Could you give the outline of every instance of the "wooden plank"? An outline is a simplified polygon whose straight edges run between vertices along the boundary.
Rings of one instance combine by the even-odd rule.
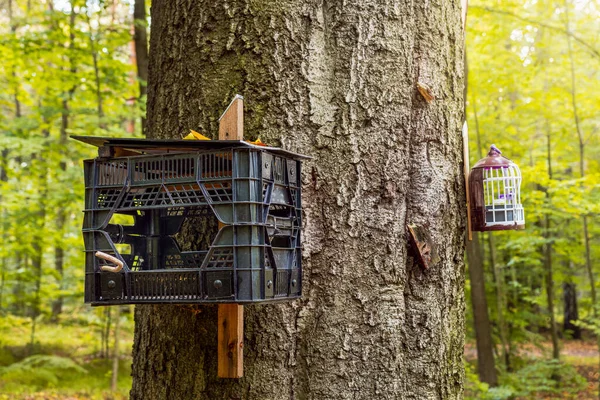
[[[219,140],[243,140],[243,97],[238,94],[234,98],[219,120]]]
[[[469,159],[469,155],[468,128],[466,120],[463,125],[462,135],[463,143],[464,172],[465,184],[466,196],[467,218],[467,232],[468,240],[471,241],[472,239],[471,212],[471,204],[469,184],[470,164]]]
[[[243,306],[236,304],[219,304],[218,309],[218,378],[239,378],[243,377]]]
[[[239,378],[243,377],[243,336],[244,332],[243,313],[243,306],[238,304],[219,304],[218,309],[218,378]],[[219,140],[243,140],[243,97],[237,94],[228,107],[219,119]],[[225,225],[219,222],[219,230]]]
[[[98,156],[102,158],[109,157],[113,158],[118,157],[137,156],[141,154],[141,152],[124,149],[120,147],[106,146],[102,146],[98,148]]]

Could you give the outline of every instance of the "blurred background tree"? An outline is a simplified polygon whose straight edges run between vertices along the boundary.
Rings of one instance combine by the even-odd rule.
[[[597,398],[598,354],[596,343],[598,328],[596,288],[599,227],[597,223],[599,187],[598,138],[600,127],[600,92],[595,90],[600,82],[600,40],[598,25],[600,10],[598,1],[478,1],[470,4],[467,34],[468,60],[468,93],[467,114],[470,131],[471,166],[494,143],[521,166],[524,178],[523,187],[527,225],[526,231],[478,234],[482,264],[474,257],[470,257],[469,268],[483,268],[485,286],[498,382],[493,382],[479,372],[479,378],[491,385],[478,385],[478,378],[466,394],[475,398],[550,397]],[[467,347],[467,360],[475,364],[475,354]],[[483,318],[471,319],[472,327],[482,323]],[[582,393],[584,379],[590,382]]]
[[[122,395],[127,393],[130,384],[128,360],[130,349],[114,352],[112,337],[122,319],[123,349],[131,345],[131,317],[129,311],[121,318],[115,308],[92,309],[82,304],[83,288],[83,255],[80,231],[83,188],[82,159],[94,157],[94,151],[68,139],[68,135],[141,136],[141,116],[145,114],[145,81],[138,78],[136,50],[142,54],[141,61],[145,60],[146,33],[145,6],[144,1],[130,2],[93,0],[53,1],[5,0],[0,3],[0,152],[0,216],[0,392],[25,392],[55,387],[53,377],[60,376],[60,386],[85,393],[108,391],[111,365],[107,357],[125,354],[120,390]],[[71,358],[89,372],[81,384],[81,370],[50,359],[32,369],[47,369],[44,373],[32,377],[28,362],[41,354]],[[134,7],[141,19],[134,24]],[[12,367],[23,364],[21,369]]]

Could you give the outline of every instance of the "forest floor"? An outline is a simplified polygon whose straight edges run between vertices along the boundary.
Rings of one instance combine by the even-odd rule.
[[[529,388],[531,392],[524,396],[516,396],[517,400],[542,399],[579,399],[583,400],[598,399],[598,384],[600,376],[598,348],[594,340],[561,340],[560,357],[561,365],[575,370],[579,376],[585,380],[577,385],[570,385],[574,381],[569,377],[563,389],[559,386],[550,391],[541,390],[537,391],[533,388]],[[535,369],[534,365],[551,359],[552,345],[550,341],[542,341],[535,345],[530,343],[518,346],[515,352],[516,363],[520,364],[525,369]],[[475,343],[470,342],[465,345],[465,360],[474,365],[477,357]],[[541,386],[548,385],[545,381],[536,376],[529,381],[538,383],[542,382]],[[522,376],[521,380],[525,383],[528,379]],[[557,376],[562,379],[560,368]],[[518,371],[513,373],[513,375],[520,375]],[[512,383],[519,379],[511,379]]]
[[[33,347],[31,343],[31,319],[11,316],[0,316],[0,400],[126,400],[131,386],[131,349],[133,337],[133,325],[126,316],[122,318],[120,333],[120,350],[117,392],[110,392],[110,382],[113,361],[110,356],[112,352],[113,337],[108,341],[109,355],[104,355],[106,346],[101,339],[104,326],[94,310],[94,314],[74,316],[67,316],[58,324],[41,321],[37,324]],[[99,317],[103,310],[98,310]]]
[[[120,366],[117,392],[109,391],[112,360],[102,356],[103,343],[101,339],[104,328],[101,311],[95,310],[95,314],[88,315],[84,318],[80,315],[66,316],[59,325],[41,321],[37,324],[33,348],[30,343],[32,325],[30,319],[10,316],[0,316],[0,400],[52,400],[57,399],[80,400],[84,399],[111,400],[127,399],[130,386],[131,350],[133,338],[133,324],[129,315],[123,317],[120,334]],[[475,342],[468,342],[465,347],[465,358],[468,363],[465,399],[516,399],[520,400],[539,399],[597,399],[599,374],[597,346],[593,340],[561,340],[561,363],[551,362],[551,341],[541,340],[536,344],[519,345],[512,358],[513,372],[500,374],[500,387],[491,390],[477,381],[475,370],[476,356]],[[112,336],[108,346],[113,347]]]

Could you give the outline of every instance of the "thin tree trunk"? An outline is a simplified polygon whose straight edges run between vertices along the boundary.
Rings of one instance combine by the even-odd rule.
[[[103,99],[102,94],[101,87],[100,70],[98,60],[98,53],[96,44],[96,40],[94,36],[94,30],[92,26],[90,14],[85,13],[89,31],[89,36],[90,52],[92,57],[94,76],[95,81],[96,103],[98,122],[99,129],[106,129],[106,125],[104,121]],[[97,32],[101,32],[100,19],[99,17],[98,22]]]
[[[571,87],[571,97],[576,130],[578,135],[580,160],[579,161],[581,178],[585,178],[585,140],[581,129],[576,96],[576,89],[575,68],[571,40],[571,36],[567,35],[568,50],[570,65]],[[592,313],[595,324],[598,318],[597,299],[593,269],[591,259],[590,239],[589,237],[588,218],[585,213],[582,218],[583,226],[583,231],[585,250],[585,259],[586,269],[590,286],[592,301]],[[569,8],[569,0],[564,0],[565,12],[565,30],[570,33]],[[599,352],[598,364],[600,369],[600,335],[596,335],[597,344]],[[597,382],[600,386],[600,375]],[[597,397],[600,399],[600,390]]]
[[[508,332],[506,322],[504,318],[504,311],[506,307],[506,303],[504,291],[504,277],[502,272],[498,266],[496,258],[496,253],[495,242],[491,231],[488,235],[489,254],[490,260],[490,265],[494,275],[496,294],[496,302],[498,325],[501,343],[501,352],[506,371],[510,371],[510,347],[508,341]]]
[[[15,283],[12,288],[12,292],[14,299],[12,306],[7,310],[10,312],[17,315],[23,315],[22,308],[22,301],[23,301],[21,293],[22,291],[22,283],[19,278]],[[20,251],[15,254],[14,264],[16,269],[26,267],[26,263],[23,262],[25,257]]]
[[[6,280],[7,266],[7,257],[3,254],[0,260],[0,314],[4,313],[3,303],[3,299]],[[0,194],[0,215],[2,216],[1,223],[1,233],[0,238],[2,243],[6,243],[6,235],[9,226],[8,223],[7,212],[2,201],[2,197]],[[1,155],[2,159],[0,161],[0,183],[8,181],[7,166],[7,161],[9,154],[9,149],[2,149]]]
[[[580,122],[576,97],[576,85],[574,60],[570,36],[567,36],[568,51],[570,63],[571,91],[570,91],[572,103],[574,119],[579,145],[579,164],[581,178],[585,177],[585,142]],[[587,214],[582,217],[583,224],[586,268],[590,284],[590,288],[592,300],[592,311],[595,316],[596,310],[597,300],[595,284],[593,270],[591,260],[591,254]],[[569,2],[565,0],[565,23],[567,31],[570,31],[569,20]]]
[[[555,319],[554,308],[554,285],[553,274],[552,255],[553,247],[551,231],[551,221],[548,213],[544,218],[544,236],[546,242],[544,246],[544,266],[546,274],[545,280],[546,284],[546,290],[552,342],[552,347],[553,351],[552,355],[554,359],[558,360],[560,355],[558,332]],[[549,182],[553,180],[552,169],[551,134],[547,123],[547,130],[546,134],[547,142],[547,154],[548,174]],[[549,208],[551,200],[550,192],[547,188],[545,192]]]
[[[112,359],[113,363],[112,367],[111,384],[111,391],[116,392],[118,387],[117,386],[118,381],[119,365],[119,360],[120,354],[119,350],[120,320],[120,316],[121,306],[116,306],[115,309],[114,340]]]
[[[105,316],[105,321],[103,337],[103,351],[102,358],[109,358],[109,349],[110,333],[112,321],[112,307],[106,307]]]
[[[56,224],[56,228],[57,232],[61,233],[61,237],[55,245],[55,266],[59,279],[59,290],[63,290],[64,261],[65,253],[65,249],[62,238],[67,217],[66,211],[64,207],[60,207],[57,211]],[[67,147],[70,116],[69,102],[73,97],[75,90],[75,85],[65,93],[65,97],[62,102],[59,145],[63,148]],[[75,19],[76,15],[72,1],[71,4],[69,30],[69,49],[72,53],[74,49],[75,31]],[[62,294],[59,294],[57,298],[52,305],[52,315],[51,320],[58,321],[59,316],[62,312],[64,300]],[[59,170],[61,174],[65,174],[67,166],[66,161],[60,161],[59,166]],[[75,75],[76,69],[70,54],[68,58],[70,66],[70,73]]]
[[[496,297],[497,320],[500,339],[502,360],[507,371],[510,367],[510,349],[508,341],[508,331],[504,315],[505,306],[504,283],[503,273],[499,269],[496,262],[496,251],[494,239],[491,232],[487,236],[488,240],[489,256],[490,265],[494,280],[494,285],[496,293]],[[481,140],[481,136],[478,118],[477,104],[475,96],[473,94],[473,110],[474,114],[476,139],[479,159],[483,158],[483,148]]]
[[[134,10],[133,14],[134,20],[134,33],[135,55],[137,70],[137,76],[139,84],[139,99],[143,99],[147,93],[148,69],[148,51],[147,28],[146,9],[145,0],[135,0],[134,5]],[[145,118],[141,117],[141,128],[142,134],[145,134]]]
[[[18,80],[16,75],[16,71],[14,65],[11,65],[11,75],[14,82],[13,95],[13,100],[15,108],[15,117],[18,118],[22,117],[21,110],[21,104],[19,98],[19,90]],[[8,9],[10,30],[13,35],[16,33],[17,27],[16,23],[14,22],[13,5],[13,0],[8,0]]]
[[[101,322],[100,327],[100,346],[99,357],[104,359],[105,355],[105,334],[106,318],[106,314],[108,311],[108,307],[105,307],[102,311],[103,313]]]
[[[473,96],[473,113],[476,131],[476,138],[478,153],[479,159],[483,158],[483,147],[481,141],[479,122],[478,118],[477,101],[474,93]]]
[[[481,247],[478,233],[474,232],[472,240],[467,242],[467,254],[468,266],[471,290],[471,300],[473,311],[474,325],[476,337],[478,374],[481,381],[487,383],[491,386],[496,386],[498,382],[495,367],[490,319],[489,320],[487,300],[485,290],[485,282],[483,266],[483,258],[481,252]]]
[[[32,237],[33,241],[32,246],[33,251],[32,260],[32,267],[35,272],[35,281],[34,298],[31,317],[32,321],[32,325],[30,341],[30,350],[33,350],[34,344],[37,319],[41,313],[41,288],[43,272],[43,265],[42,267],[44,246],[43,245],[43,229],[45,229],[45,223],[46,211],[45,207],[41,202],[40,207],[41,207],[36,216],[40,222],[40,226],[36,227],[36,232],[33,233]],[[46,188],[47,184],[44,184],[41,197],[44,198],[47,192]],[[44,176],[44,183],[46,179]]]
[[[191,2],[186,8],[167,0],[155,0],[152,4],[152,26],[148,96],[147,133],[152,138],[174,138],[194,126],[209,134],[217,132],[217,118],[236,91],[244,95],[247,107],[244,125],[249,136],[314,156],[304,167],[304,299],[289,304],[245,306],[245,379],[217,379],[216,307],[206,306],[196,315],[181,307],[150,305],[137,307],[131,399],[334,399],[462,398],[464,318],[463,266],[465,217],[461,130],[463,119],[463,37],[460,3],[444,2],[390,3],[382,0],[323,4],[303,0],[276,2]],[[415,262],[405,237],[406,223],[429,223],[431,238],[440,250],[441,261],[424,272]],[[432,88],[438,99],[427,104],[415,88],[418,79]]]
[[[98,57],[97,52],[94,48],[92,43],[92,56],[93,62],[96,87],[97,109],[98,125],[101,129],[106,129],[106,125],[104,121],[103,100],[101,92],[101,86],[99,70],[98,63]],[[93,43],[93,40],[90,41]]]
[[[485,286],[484,267],[484,259],[480,240],[480,236],[478,232],[473,232],[472,240],[467,240],[466,246],[466,250],[471,291],[471,302],[473,311],[474,327],[476,339],[477,355],[477,363],[479,379],[493,387],[497,385],[498,381],[495,367],[494,352],[494,346],[492,338],[492,332],[488,309]],[[481,159],[481,150],[478,120],[476,105],[474,103],[474,114],[477,136],[478,153]],[[465,99],[467,96],[467,87],[465,87]],[[465,67],[467,64],[466,55],[465,57]],[[472,86],[469,90],[473,91]]]
[[[63,285],[64,263],[64,249],[62,244],[57,244],[55,248],[55,269],[58,275],[59,282],[58,287],[59,291],[62,291],[64,287]],[[59,294],[56,299],[52,304],[52,312],[51,321],[57,322],[61,313],[62,313],[64,300],[62,294]],[[57,218],[57,230],[63,228],[66,218],[65,212],[62,209],[58,211]]]
[[[135,119],[136,110],[139,106],[139,97],[133,96],[128,98],[126,103],[131,109],[132,114],[125,122],[125,129],[127,133],[133,135],[135,131],[135,127],[136,117]],[[131,65],[136,65],[135,43],[133,39],[134,33],[134,26],[133,23],[131,29],[132,39],[130,45],[130,61]],[[130,75],[130,79],[132,86],[137,80],[137,74],[131,71]],[[140,127],[143,128],[143,126]]]
[[[0,260],[0,312],[4,312],[3,303],[3,298],[5,286],[7,269],[7,257],[3,254]],[[9,150],[4,148],[1,153],[0,168],[0,182],[6,182],[8,179],[8,173],[7,175]],[[0,194],[0,207],[2,218],[2,234],[0,237],[3,243],[6,243],[6,233],[9,227],[7,215],[7,211],[2,202],[2,197]],[[9,0],[9,14],[12,19],[12,0]],[[15,107],[15,118],[20,110]]]
[[[593,269],[592,270],[591,254],[589,233],[588,224],[588,220],[585,214],[582,219],[583,221],[583,232],[585,247],[585,255],[586,269],[588,277],[590,284],[590,289],[592,301],[592,314],[596,315],[597,300]]]
[[[48,188],[48,171],[45,156],[45,152],[43,149],[40,156],[36,154],[32,155],[32,169],[35,161],[40,164],[38,167],[40,169],[39,178],[42,183],[40,190],[40,200],[37,205],[39,208],[36,213],[36,217],[37,223],[34,227],[34,232],[31,233],[32,245],[32,267],[35,272],[35,282],[34,297],[31,316],[32,322],[32,327],[30,337],[30,351],[33,351],[34,347],[35,335],[37,319],[41,313],[41,289],[43,273],[44,234],[46,214],[47,213],[45,200],[47,196]],[[47,130],[44,130],[43,134],[46,141],[51,133]],[[48,123],[44,117],[44,123]],[[39,106],[41,107],[41,101]]]
[[[570,337],[574,339],[581,340],[582,338],[581,330],[580,326],[575,324],[574,322],[579,320],[577,297],[577,291],[575,283],[571,282],[564,282],[562,286],[563,288],[564,314],[563,330],[569,333]],[[572,260],[567,267],[569,271],[573,270]]]

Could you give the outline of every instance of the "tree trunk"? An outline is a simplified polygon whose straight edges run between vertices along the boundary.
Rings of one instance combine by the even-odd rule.
[[[506,370],[510,370],[510,360],[511,356],[508,329],[504,316],[504,312],[506,308],[506,303],[504,291],[504,274],[498,265],[496,258],[496,252],[495,243],[492,232],[488,232],[488,239],[490,263],[491,268],[493,272],[495,285],[496,297],[497,319],[498,327],[501,343],[501,351],[502,357]]]
[[[471,302],[473,311],[474,327],[476,339],[477,355],[477,363],[479,379],[493,387],[498,385],[497,376],[495,367],[494,350],[494,344],[492,338],[492,329],[489,314],[486,295],[484,269],[484,256],[479,233],[475,232],[472,235],[472,240],[468,240],[466,244],[466,250],[471,290]],[[481,135],[480,135],[475,95],[473,95],[473,101],[475,126],[477,146],[479,159],[482,159]],[[468,71],[468,65],[465,56],[465,67]],[[465,89],[465,99],[468,93]],[[468,82],[468,73],[466,79]],[[474,92],[470,86],[468,87]]]
[[[501,357],[507,370],[510,363],[510,350],[508,342],[508,335],[507,328],[504,317],[504,281],[503,274],[498,267],[496,261],[496,253],[494,239],[491,231],[487,234],[489,250],[489,260],[494,280],[497,315],[497,321],[501,344]],[[472,93],[473,113],[475,128],[478,157],[482,159],[484,155],[480,129],[479,125],[477,103],[476,96],[476,91],[470,86],[470,92]],[[483,291],[485,294],[485,280],[483,274],[483,261],[481,261],[481,270]],[[484,246],[479,245],[479,250],[482,260],[484,259],[483,252]],[[490,383],[482,379],[481,371],[479,371],[480,379],[485,382]],[[484,338],[484,346],[487,346],[487,342]],[[479,360],[479,343],[478,345],[478,362]],[[472,303],[476,300],[472,298]],[[482,320],[481,324],[486,323]],[[485,335],[484,331],[481,335]],[[467,252],[469,251],[467,246]]]
[[[558,331],[555,319],[554,310],[554,286],[552,262],[552,258],[553,246],[551,241],[553,240],[550,233],[550,227],[551,225],[550,218],[547,214],[544,219],[544,235],[546,242],[544,246],[544,259],[545,279],[548,308],[548,314],[550,326],[552,343],[552,357],[558,361],[560,354],[558,335]]]
[[[216,137],[218,117],[236,92],[245,96],[247,136],[315,157],[304,166],[304,291],[302,300],[275,305],[245,306],[245,377],[238,380],[217,379],[217,307],[207,305],[194,314],[188,308],[166,305],[137,306],[131,399],[457,399],[462,397],[464,324],[463,261],[465,219],[461,129],[463,118],[463,38],[460,4],[448,2],[390,3],[381,0],[324,3],[304,0],[276,2],[190,2],[186,6],[166,0],[152,1],[152,32],[150,46],[147,131],[152,138],[180,137],[192,127]],[[442,259],[425,272],[417,263],[405,237],[407,223],[426,224]],[[428,104],[416,90],[417,80],[429,86],[437,99]]]
[[[103,28],[100,25],[101,18],[97,18],[97,26],[95,31],[94,29],[88,9],[83,17],[85,17],[89,31],[88,34],[89,38],[90,53],[92,58],[95,84],[96,104],[98,123],[98,127],[104,131],[106,128],[106,123],[104,120],[104,111],[100,72],[100,68],[99,65],[96,32],[100,32]]]
[[[110,347],[109,343],[110,339],[110,334],[112,319],[112,311],[110,307],[106,307],[104,326],[103,327],[104,331],[102,336],[103,340],[102,349],[102,357],[107,359],[110,357],[109,352]]]
[[[579,320],[576,285],[572,282],[564,282],[563,285],[564,315],[563,330],[570,332],[570,337],[579,340],[582,338],[581,332],[581,328],[577,325],[574,322]]]
[[[571,37],[567,35],[568,50],[570,65],[571,89],[570,91],[573,111],[573,115],[579,144],[579,166],[581,178],[585,178],[585,146],[586,142],[582,130],[578,110],[576,91],[576,87],[574,59],[571,42]],[[592,313],[596,318],[597,310],[597,298],[591,256],[590,241],[587,214],[582,215],[583,227],[583,231],[585,250],[586,270],[589,278],[592,301]],[[569,16],[569,2],[565,0],[564,4],[565,8],[565,27],[566,31],[570,31]],[[599,349],[600,347],[600,338],[599,340]]]
[[[6,280],[7,269],[8,261],[4,251],[0,259],[0,315],[4,314],[3,299]],[[5,244],[9,225],[7,221],[7,211],[3,203],[2,195],[0,193],[0,213],[1,219],[0,228],[1,230],[0,239]],[[2,158],[0,161],[0,184],[5,182],[8,180],[7,167],[8,162],[7,161],[9,154],[9,149],[2,149],[0,155]]]
[[[30,352],[34,349],[37,318],[42,314],[41,303],[41,289],[43,274],[43,268],[45,239],[44,234],[46,223],[46,218],[47,210],[45,201],[39,201],[39,208],[35,213],[36,223],[34,226],[34,230],[31,234],[32,242],[32,267],[35,272],[34,289],[34,294],[31,313],[32,325],[30,336]],[[40,189],[40,199],[46,199],[48,191],[48,167],[46,163],[47,155],[44,148],[40,153],[31,154],[31,166],[32,170],[37,170],[39,179],[42,183]],[[43,129],[42,131],[45,141],[49,138],[51,132],[47,129]],[[43,118],[43,123],[48,124],[47,118]],[[42,108],[42,101],[40,101],[38,107]],[[43,146],[47,146],[46,141]]]
[[[134,5],[133,18],[134,16],[134,39],[135,55],[137,71],[137,76],[139,84],[140,99],[146,96],[147,90],[146,91],[148,76],[148,51],[147,30],[146,9],[145,0],[135,0]],[[141,130],[142,134],[145,134],[145,118],[141,117]]]
[[[478,233],[473,233],[473,240],[467,242],[467,255],[469,275],[471,290],[471,300],[473,312],[474,326],[476,338],[478,375],[481,381],[487,383],[491,386],[497,386],[497,377],[494,360],[492,335],[485,289],[485,284],[482,251]]]
[[[59,290],[63,291],[64,285],[63,281],[64,269],[65,246],[63,242],[64,228],[67,221],[67,214],[64,208],[60,208],[57,212],[56,223],[56,231],[61,232],[61,237],[55,245],[55,266],[59,279]],[[76,90],[76,86],[72,86],[64,95],[66,97],[62,100],[61,119],[60,134],[59,145],[67,147],[70,118],[70,107],[69,102],[72,98]],[[72,56],[75,47],[75,31],[76,11],[72,2],[70,7],[69,28],[69,54],[68,58],[70,66],[70,73],[75,75],[76,69]],[[52,304],[52,321],[58,321],[59,316],[62,312],[64,299],[61,293]],[[65,161],[60,161],[59,166],[61,174],[65,174],[67,169],[67,165]]]
[[[570,65],[571,89],[571,96],[574,120],[579,142],[579,160],[580,172],[582,180],[585,176],[585,145],[586,143],[580,122],[577,100],[574,58],[571,41],[571,36],[567,35],[568,50]],[[596,282],[594,276],[591,254],[588,220],[587,214],[583,214],[582,218],[583,226],[583,231],[585,250],[585,261],[586,269],[590,286],[590,291],[592,303],[591,311],[594,320],[598,319],[598,309],[596,287]],[[570,32],[570,25],[569,14],[570,2],[566,0],[564,2],[565,31]],[[596,341],[599,352],[598,365],[600,369],[600,335],[596,334]],[[600,375],[597,380],[600,386]],[[597,397],[600,399],[600,390]]]
[[[114,336],[114,340],[112,358],[111,386],[110,387],[112,393],[116,392],[118,388],[119,359],[120,357],[119,347],[120,331],[121,306],[115,306],[115,319]]]
[[[551,332],[553,353],[553,358],[557,360],[559,359],[560,352],[558,334],[558,330],[555,319],[554,308],[554,302],[555,294],[554,287],[552,254],[553,252],[553,236],[551,230],[551,223],[550,214],[546,213],[544,217],[544,235],[545,243],[543,249],[544,258],[545,280],[549,319]],[[552,161],[551,128],[546,119],[547,158],[548,178],[551,183],[553,178]],[[552,200],[550,192],[546,187],[545,192],[547,207],[551,207]]]

